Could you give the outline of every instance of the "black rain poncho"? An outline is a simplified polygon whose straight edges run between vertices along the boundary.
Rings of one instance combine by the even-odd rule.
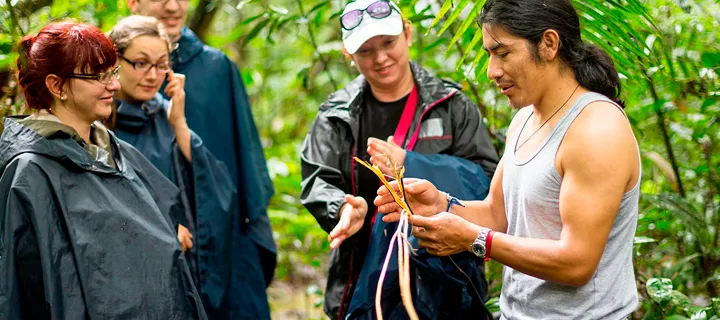
[[[0,319],[207,319],[176,236],[177,217],[170,217],[183,211],[178,200],[179,190],[134,148],[110,135],[113,159],[117,169],[103,161],[95,160],[77,137],[62,131],[44,137],[14,119],[5,118],[5,130],[0,138],[0,297]]]

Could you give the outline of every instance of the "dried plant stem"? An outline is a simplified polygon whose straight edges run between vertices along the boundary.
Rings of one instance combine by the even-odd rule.
[[[375,173],[388,190],[396,203],[401,207],[400,218],[398,225],[390,241],[390,243],[379,278],[376,290],[375,305],[376,316],[378,320],[383,320],[381,304],[382,292],[382,287],[393,252],[395,242],[397,242],[398,248],[398,260],[399,282],[402,302],[411,320],[417,320],[419,319],[413,304],[412,299],[410,280],[410,259],[409,255],[411,251],[415,253],[408,240],[409,222],[409,216],[412,212],[405,200],[404,186],[402,182],[404,171],[404,167],[398,168],[391,159],[391,164],[395,178],[398,182],[399,194],[390,186],[385,177],[386,176],[377,166],[371,165],[357,158],[353,159]]]

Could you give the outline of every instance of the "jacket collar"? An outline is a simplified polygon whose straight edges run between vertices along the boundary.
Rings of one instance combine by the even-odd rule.
[[[419,109],[423,111],[436,102],[447,97],[447,96],[460,88],[458,84],[443,80],[434,76],[424,69],[415,63],[411,61],[411,68],[415,82],[418,87],[418,92],[421,104]]]
[[[4,168],[15,156],[24,153],[35,153],[66,163],[72,163],[76,166],[85,170],[109,173],[117,173],[116,169],[108,164],[105,159],[96,159],[83,147],[81,139],[70,134],[53,134],[51,138],[44,137],[29,127],[17,122],[27,116],[6,117],[4,121],[5,128],[0,139],[0,168]],[[116,153],[118,143],[113,133],[105,129],[100,123],[95,123],[96,130],[102,130],[97,134],[107,134],[107,140]],[[123,156],[118,154],[117,160]]]
[[[181,34],[176,44],[177,46],[172,55],[173,63],[175,64],[182,65],[188,62],[194,57],[202,52],[204,45],[200,39],[196,35],[193,31],[186,27],[181,28]]]
[[[152,121],[156,115],[161,114],[163,110],[167,110],[168,106],[168,102],[159,92],[154,95],[152,99],[141,103],[140,105],[130,102],[124,100],[118,99],[117,104],[117,111],[115,127],[129,131],[139,130],[145,126],[147,122]]]

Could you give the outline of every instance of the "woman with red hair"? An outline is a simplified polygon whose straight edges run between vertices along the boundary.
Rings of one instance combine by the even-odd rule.
[[[114,93],[119,90],[117,56],[113,43],[96,27],[73,22],[51,23],[34,36],[27,36],[20,42],[19,81],[33,114],[23,118],[5,118],[5,131],[0,138],[0,298],[0,319],[206,319],[205,314],[177,238],[177,223],[183,211],[179,201],[179,190],[133,147],[118,139],[99,123],[111,114]]]

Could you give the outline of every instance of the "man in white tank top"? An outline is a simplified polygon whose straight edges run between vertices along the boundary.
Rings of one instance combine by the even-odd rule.
[[[488,197],[483,201],[466,201],[462,207],[456,199],[439,191],[426,180],[405,179],[405,189],[413,214],[413,233],[431,254],[445,256],[467,250],[505,264],[500,305],[502,319],[622,319],[637,308],[637,292],[632,263],[632,247],[637,221],[640,177],[641,173],[637,143],[618,96],[620,92],[618,75],[610,58],[599,48],[581,41],[578,15],[568,0],[487,0],[478,22],[482,25],[484,48],[489,55],[488,77],[495,82],[514,108],[520,109],[509,127],[504,155],[492,180]],[[375,201],[380,212],[390,212],[382,218],[387,222],[398,220],[399,210],[386,189],[381,188]]]

